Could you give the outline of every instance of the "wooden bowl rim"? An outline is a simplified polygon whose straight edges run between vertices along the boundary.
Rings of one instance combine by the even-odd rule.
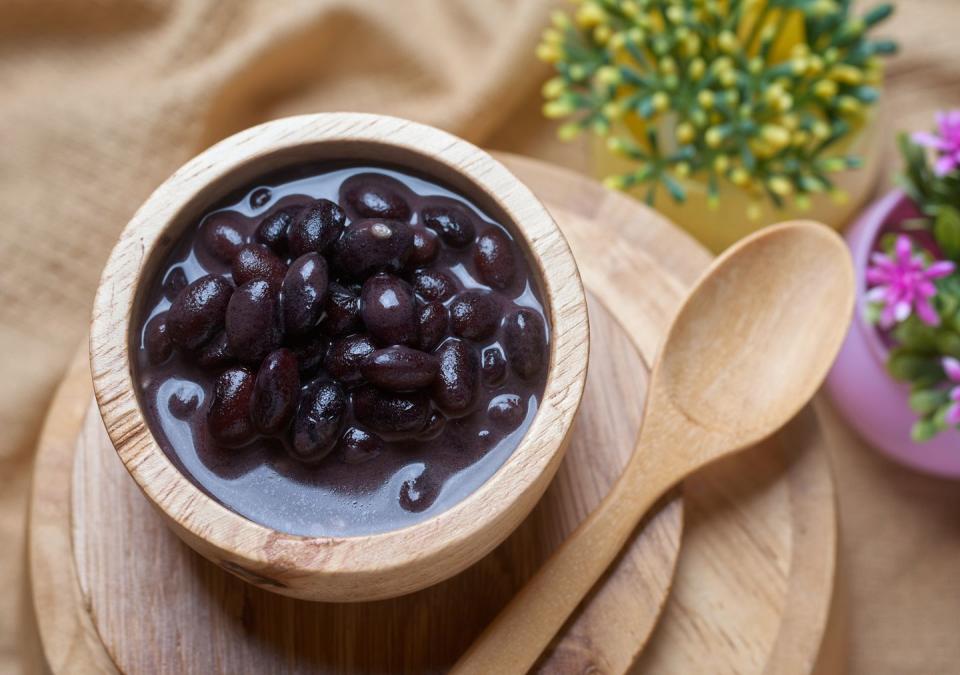
[[[91,321],[90,355],[95,394],[108,435],[132,478],[187,542],[208,557],[208,543],[229,563],[272,569],[289,578],[292,587],[278,592],[302,596],[296,587],[303,576],[346,580],[355,577],[383,580],[385,573],[400,572],[416,565],[427,585],[456,573],[484,555],[509,534],[536,503],[558,467],[584,388],[589,341],[584,291],[571,250],[553,219],[534,194],[499,162],[474,145],[439,129],[393,117],[356,113],[323,113],[279,119],[246,129],[214,145],[186,163],[154,191],[124,229],[103,271]],[[425,158],[464,178],[507,214],[510,232],[522,239],[532,254],[529,262],[541,276],[552,336],[547,379],[540,407],[527,434],[508,459],[480,488],[452,507],[420,523],[387,532],[351,537],[312,537],[279,532],[241,516],[208,496],[176,468],[154,439],[140,409],[130,356],[131,323],[141,275],[169,227],[180,220],[202,189],[225,180],[239,168],[288,150],[342,141],[369,143]],[[458,560],[457,548],[473,549],[468,560]],[[434,573],[430,566],[446,562],[451,568]]]

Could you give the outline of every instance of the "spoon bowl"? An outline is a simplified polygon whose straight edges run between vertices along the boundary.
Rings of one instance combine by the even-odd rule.
[[[630,461],[611,492],[506,607],[452,669],[454,673],[526,673],[626,543],[647,510],[674,484],[711,462],[758,443],[788,422],[813,396],[836,357],[850,321],[854,299],[854,271],[843,239],[824,225],[807,221],[796,221],[765,229],[748,237],[721,255],[698,281],[675,317],[653,368],[643,427]]]
[[[663,345],[651,388],[651,406],[659,405],[661,396],[691,423],[730,445],[751,446],[787,423],[814,394],[827,373],[844,338],[852,310],[854,277],[846,246],[833,230],[800,220],[773,227],[722,254],[698,282],[674,320]]]

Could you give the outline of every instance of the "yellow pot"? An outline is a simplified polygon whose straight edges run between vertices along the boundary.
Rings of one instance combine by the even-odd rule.
[[[811,195],[811,207],[805,210],[798,209],[790,199],[783,209],[778,209],[766,199],[761,204],[759,217],[751,219],[747,214],[751,200],[747,193],[724,181],[720,184],[719,205],[711,209],[707,200],[707,186],[705,182],[689,179],[679,181],[687,193],[683,203],[675,202],[662,186],[658,188],[654,202],[655,208],[698,240],[713,252],[718,253],[743,237],[767,225],[798,218],[817,220],[840,230],[855,216],[871,195],[879,167],[879,156],[877,138],[880,114],[875,109],[846,143],[838,147],[836,154],[858,156],[865,162],[860,169],[843,171],[829,175],[835,184],[847,197],[840,202],[826,194]],[[594,172],[600,178],[625,173],[636,167],[629,161],[611,154],[605,147],[605,139],[598,138],[593,145]],[[629,192],[642,201],[646,194],[646,188],[640,187]]]

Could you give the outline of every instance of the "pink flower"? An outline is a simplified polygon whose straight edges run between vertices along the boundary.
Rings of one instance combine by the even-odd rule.
[[[901,234],[897,239],[893,257],[876,251],[871,257],[872,266],[867,269],[866,278],[872,287],[867,294],[867,299],[872,302],[882,302],[884,306],[880,321],[881,327],[890,328],[894,323],[904,321],[915,310],[919,318],[929,326],[938,326],[941,320],[929,300],[937,293],[933,280],[947,276],[955,270],[955,264],[949,261],[938,261],[927,266],[921,254],[913,254],[911,242],[908,236]]]
[[[942,366],[950,381],[954,384],[949,393],[950,398],[953,402],[947,412],[946,417],[946,422],[951,426],[955,426],[960,425],[960,361],[952,357],[943,357],[942,362]]]
[[[939,135],[926,132],[917,132],[912,135],[912,140],[919,145],[935,149],[939,155],[934,166],[935,175],[942,176],[950,173],[960,165],[960,109],[947,112],[939,112],[936,117],[939,128]]]

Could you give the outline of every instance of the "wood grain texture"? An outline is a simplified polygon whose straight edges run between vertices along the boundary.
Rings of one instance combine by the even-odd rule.
[[[91,367],[95,394],[107,432],[127,470],[180,537],[203,556],[252,583],[291,597],[338,602],[376,600],[413,592],[448,578],[482,558],[509,535],[536,505],[560,465],[583,390],[587,367],[589,334],[583,287],[567,242],[540,201],[500,163],[476,146],[438,129],[392,117],[355,113],[325,113],[276,119],[230,136],[189,161],[155,190],[126,226],[106,265],[95,300],[90,337]],[[151,435],[139,405],[131,351],[132,321],[139,303],[138,289],[148,288],[167,252],[209,204],[263,175],[306,162],[329,160],[389,163],[429,175],[466,195],[509,229],[539,275],[551,331],[546,384],[536,416],[514,452],[493,476],[461,502],[427,520],[399,530],[353,537],[305,537],[277,531],[246,519],[210,498],[176,468]]]
[[[780,450],[755,449],[706,469],[684,484],[684,535],[672,591],[662,615],[633,670],[645,673],[781,673],[808,672],[815,661],[823,673],[836,672],[845,648],[832,639],[830,663],[817,658],[831,606],[837,537],[834,487],[815,418],[806,410],[784,434],[767,442],[778,444]],[[703,250],[652,211],[577,174],[518,157],[499,157],[548,204],[575,250],[585,282],[594,287],[649,363],[672,311],[670,303],[710,260]],[[643,643],[643,624],[628,617],[646,600],[633,579],[618,568],[605,579],[564,635],[575,636],[583,618],[602,594],[612,601],[593,632],[574,640],[559,641],[542,667],[545,672],[622,673],[635,659]],[[442,599],[424,615],[406,616],[403,625],[418,627],[418,638],[388,650],[399,668],[405,653],[431,646],[430,616],[469,617],[484,610],[488,619],[507,598],[501,595],[472,606],[455,598]],[[31,559],[35,601],[77,582],[71,559],[44,560]],[[243,632],[243,608],[256,591],[220,573],[202,597],[223,601],[233,630]],[[53,508],[34,506],[34,511],[50,514],[43,534],[70,538],[69,522]],[[568,493],[578,473],[568,471],[565,462],[544,500]],[[60,513],[69,512],[69,487],[52,483],[48,491],[34,496],[61,502]],[[71,447],[42,444],[44,465],[73,464],[69,457],[52,455],[51,449],[69,454]],[[223,631],[209,636],[219,656],[250,648],[246,643],[226,644]],[[75,602],[73,610],[98,623],[101,614],[118,611]],[[212,567],[193,555],[193,576],[213,575]],[[354,633],[360,624],[325,626],[340,638]],[[149,645],[127,640],[128,646],[148,650],[148,658],[189,658],[159,654]],[[150,617],[138,607],[125,620],[125,630]],[[483,562],[498,560],[498,580],[508,573],[500,549]],[[342,640],[333,652],[345,658],[355,643]],[[607,362],[593,358],[590,376],[607,377],[599,371]],[[589,506],[561,499],[561,513]],[[609,390],[596,391],[589,380],[584,404]],[[640,568],[648,584],[656,580],[656,568]],[[622,419],[614,416],[599,420],[600,431]],[[51,612],[37,606],[41,625],[50,622]],[[396,635],[378,623],[377,634],[386,640]],[[116,580],[109,587],[115,597],[123,597],[123,588]],[[547,534],[555,526],[553,519],[536,524]],[[603,474],[612,482],[619,469],[608,465]],[[475,633],[456,638],[462,650]],[[608,409],[621,409],[612,397],[602,404]],[[843,626],[830,623],[831,636],[839,635]],[[54,672],[95,672],[81,668],[60,669]],[[63,435],[77,434],[79,429],[62,426]],[[168,626],[164,629],[186,631],[195,626]],[[159,527],[155,518],[136,527]],[[132,549],[122,555],[132,559],[140,555]],[[44,629],[44,651],[52,653]],[[376,609],[390,603],[355,606]],[[140,498],[138,508],[153,516]],[[267,595],[279,604],[293,601]],[[606,344],[595,340],[594,354]],[[159,629],[149,639],[164,637]]]

